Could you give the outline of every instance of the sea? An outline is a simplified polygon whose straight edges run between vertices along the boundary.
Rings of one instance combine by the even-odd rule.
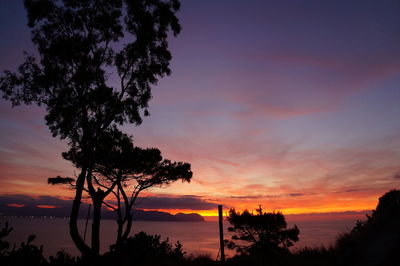
[[[147,233],[160,235],[162,239],[169,239],[170,243],[174,244],[178,241],[183,245],[183,249],[187,255],[204,255],[216,259],[219,253],[219,229],[217,221],[194,222],[170,222],[136,221],[133,225],[133,233],[137,233],[143,231]],[[0,231],[6,221],[13,229],[9,236],[3,239],[18,247],[22,242],[26,242],[28,236],[34,234],[36,238],[33,243],[38,246],[43,245],[44,253],[45,256],[55,255],[57,251],[63,250],[75,256],[79,255],[78,251],[75,247],[68,233],[68,219],[58,218],[16,217],[6,217],[0,217]],[[337,219],[305,220],[288,219],[288,226],[297,225],[300,230],[299,239],[291,249],[296,250],[306,247],[318,247],[323,246],[328,247],[333,244],[336,239],[339,235],[350,231],[355,225],[357,218],[355,217]],[[112,220],[102,220],[101,229],[101,250],[103,253],[109,251],[109,245],[115,242],[116,228],[116,222]],[[230,223],[224,222],[224,238],[229,239],[232,234],[227,229]],[[80,220],[79,225],[83,235],[86,220]],[[90,219],[86,237],[86,242],[90,242]],[[228,257],[234,255],[234,251],[228,250],[224,250]]]

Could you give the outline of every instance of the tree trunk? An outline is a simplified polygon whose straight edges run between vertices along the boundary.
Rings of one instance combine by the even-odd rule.
[[[117,222],[118,226],[117,231],[117,235],[116,246],[119,247],[121,245],[122,241],[122,234],[124,222],[123,221],[119,219]]]
[[[90,248],[84,242],[79,232],[77,224],[77,221],[79,213],[82,195],[86,173],[86,168],[83,168],[80,174],[77,179],[76,184],[76,190],[75,197],[73,201],[71,212],[69,224],[69,227],[70,235],[74,243],[81,253],[83,257],[88,256],[90,253]]]
[[[101,213],[102,201],[97,199],[93,199],[93,213],[92,232],[92,255],[97,256],[99,256],[100,252],[100,229]]]
[[[131,230],[132,224],[132,215],[129,215],[127,218],[127,223],[124,233],[122,237],[122,240],[126,240],[128,237]]]

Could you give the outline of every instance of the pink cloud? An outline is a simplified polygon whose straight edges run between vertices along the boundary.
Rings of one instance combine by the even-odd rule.
[[[295,142],[285,141],[274,133],[253,136],[247,128],[233,132],[235,134],[217,135],[211,128],[203,129],[195,127],[191,131],[187,131],[187,137],[183,136],[178,138],[167,135],[161,137],[148,135],[144,138],[140,138],[140,143],[157,139],[156,146],[160,147],[166,157],[174,159],[186,159],[191,163],[195,174],[192,183],[186,187],[174,185],[171,189],[178,193],[181,188],[218,202],[222,202],[231,207],[240,206],[249,208],[260,203],[270,208],[291,210],[296,212],[301,207],[306,211],[326,211],[331,207],[336,211],[350,210],[352,205],[357,210],[373,208],[379,196],[396,186],[397,182],[393,177],[399,170],[398,162],[400,155],[397,149],[400,138],[393,136],[371,140],[354,142],[346,146],[324,146],[320,148],[307,148],[302,141]]]
[[[336,110],[351,93],[368,88],[369,85],[386,78],[400,74],[400,63],[392,58],[376,56],[367,60],[360,58],[351,60],[339,58],[333,59],[314,56],[310,54],[269,54],[251,55],[237,59],[239,67],[222,71],[220,79],[216,85],[220,91],[216,95],[222,94],[225,101],[231,101],[241,106],[240,110],[232,112],[232,116],[238,118],[260,116],[267,116],[275,118],[284,118]],[[247,69],[252,66],[252,73]],[[240,67],[241,63],[245,66]]]

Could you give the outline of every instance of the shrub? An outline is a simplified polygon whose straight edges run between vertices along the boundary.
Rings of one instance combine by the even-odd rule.
[[[154,265],[172,265],[177,262],[183,261],[185,252],[182,249],[182,244],[178,241],[173,248],[168,239],[162,241],[160,235],[151,235],[144,232],[141,232],[127,239],[119,245],[112,245],[110,248],[110,252],[104,255],[108,259],[112,259],[113,264],[126,265],[141,265],[139,264],[151,265],[155,263]]]

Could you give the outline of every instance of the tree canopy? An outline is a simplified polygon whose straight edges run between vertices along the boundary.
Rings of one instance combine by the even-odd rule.
[[[14,106],[22,103],[44,105],[47,111],[46,122],[53,135],[68,139],[72,142],[87,146],[88,139],[98,137],[104,129],[126,122],[140,124],[142,120],[142,109],[147,108],[151,95],[151,85],[157,83],[158,78],[170,74],[169,63],[171,55],[168,49],[167,34],[171,32],[176,35],[180,32],[180,26],[175,13],[179,8],[179,2],[175,0],[165,1],[128,0],[24,0],[28,15],[29,26],[32,30],[32,40],[38,51],[38,58],[32,55],[26,55],[26,60],[18,69],[17,73],[6,71],[0,81],[0,86],[4,98],[10,100]]]
[[[282,252],[287,252],[289,247],[293,245],[293,242],[298,241],[299,230],[296,225],[292,228],[287,228],[287,224],[282,213],[278,212],[263,212],[261,206],[260,206],[254,214],[246,210],[241,213],[236,211],[235,209],[230,209],[227,219],[232,226],[228,228],[229,231],[236,233],[231,237],[231,241],[226,241],[227,248],[234,249],[240,254],[245,255],[267,255],[276,254]]]
[[[179,0],[24,0],[28,18],[28,25],[31,29],[32,41],[37,49],[37,54],[31,55],[25,54],[25,59],[16,72],[6,70],[0,78],[0,90],[4,99],[11,101],[13,106],[23,104],[35,104],[46,108],[45,121],[53,136],[68,140],[70,151],[64,154],[64,158],[69,159],[81,170],[73,184],[75,194],[70,217],[70,234],[75,244],[83,255],[98,255],[101,211],[104,195],[113,191],[110,187],[102,192],[101,187],[94,191],[95,176],[105,164],[98,155],[102,149],[113,149],[106,146],[105,139],[121,135],[119,127],[125,123],[141,124],[143,116],[148,115],[148,103],[152,96],[151,86],[157,83],[158,79],[171,73],[169,66],[171,55],[168,46],[168,34],[177,35],[181,29],[176,13],[180,7]],[[92,242],[90,247],[83,240],[78,230],[77,219],[84,190],[88,191],[94,206],[94,215],[92,227]],[[48,180],[52,183],[62,182],[72,184],[73,180],[60,178]],[[110,169],[108,164],[104,169]]]
[[[162,157],[159,149],[153,148],[144,149],[133,145],[132,138],[116,129],[100,140],[98,147],[93,155],[96,162],[92,168],[91,177],[87,182],[88,186],[84,188],[92,198],[101,202],[116,213],[118,227],[116,244],[121,243],[127,239],[131,230],[132,222],[132,215],[133,207],[137,200],[140,193],[145,190],[156,187],[164,187],[176,181],[190,182],[192,175],[190,164],[181,162],[173,162]],[[63,153],[64,159],[72,162],[76,168],[81,169],[85,163],[85,158],[83,153],[79,148],[75,147]],[[70,177],[62,177],[58,176],[47,180],[51,184],[69,184],[75,186],[75,180]]]

